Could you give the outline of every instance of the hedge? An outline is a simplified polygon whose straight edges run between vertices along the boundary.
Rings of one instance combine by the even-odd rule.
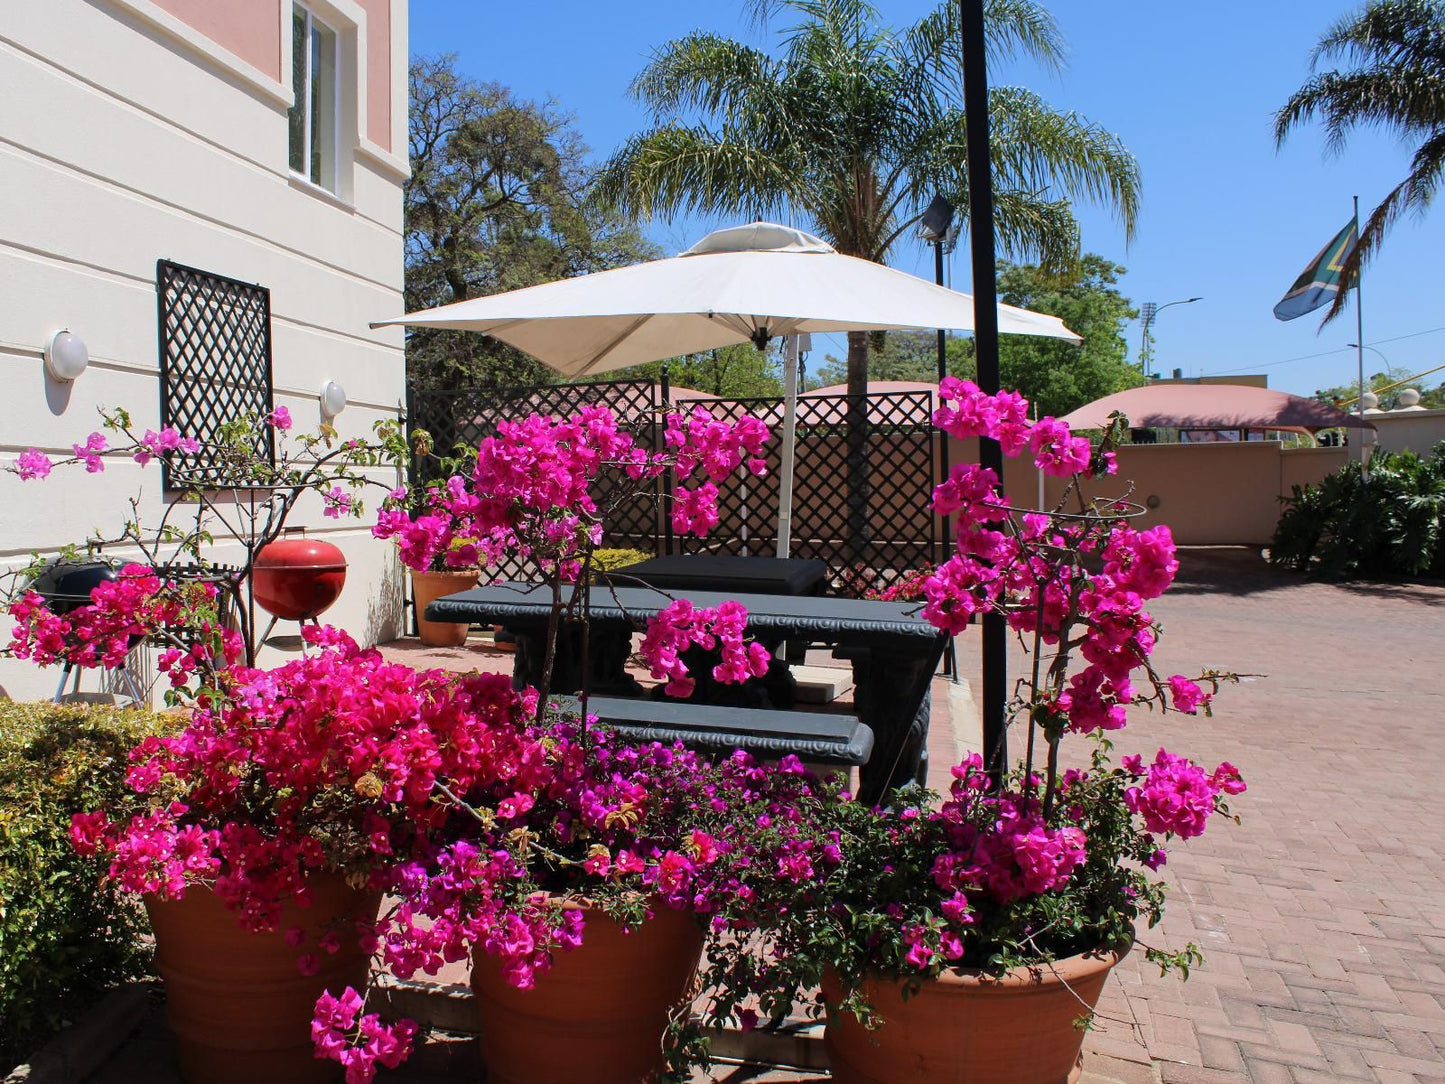
[[[123,791],[127,751],[144,737],[173,725],[170,718],[132,709],[0,700],[0,1072],[22,1059],[116,983],[148,974],[150,963],[149,929],[142,906],[104,884],[104,866],[95,859],[76,856],[69,843],[70,816],[75,811],[110,807]]]

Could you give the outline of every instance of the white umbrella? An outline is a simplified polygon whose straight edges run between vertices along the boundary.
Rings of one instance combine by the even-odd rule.
[[[679,256],[464,301],[373,323],[372,328],[398,324],[479,331],[523,350],[565,376],[574,378],[749,341],[762,349],[770,338],[803,334],[900,329],[974,329],[973,298],[884,265],[840,254],[820,238],[782,225],[758,222],[713,232]],[[796,346],[794,342],[785,371],[786,395],[780,487],[779,555],[786,555],[791,505],[796,379]],[[1057,318],[999,304],[999,331],[1082,341]]]

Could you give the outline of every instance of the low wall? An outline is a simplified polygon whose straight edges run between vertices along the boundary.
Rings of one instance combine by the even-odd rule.
[[[1086,485],[1088,495],[1122,496],[1133,483],[1127,498],[1149,509],[1135,523],[1143,529],[1163,522],[1169,526],[1177,543],[1185,545],[1265,544],[1272,535],[1281,511],[1280,498],[1289,494],[1292,487],[1321,480],[1348,461],[1348,448],[1284,449],[1278,441],[1244,443],[1127,445],[1118,450],[1118,476]],[[1015,506],[1037,505],[1039,472],[1027,461],[1008,460],[1005,468],[1004,489]],[[977,461],[977,440],[949,441],[950,462]],[[1064,480],[1045,476],[1044,505],[1053,506],[1063,495]]]
[[[1377,450],[1392,452],[1412,450],[1422,455],[1428,454],[1435,444],[1445,440],[1445,409],[1392,411],[1368,417],[1376,425],[1378,432]]]

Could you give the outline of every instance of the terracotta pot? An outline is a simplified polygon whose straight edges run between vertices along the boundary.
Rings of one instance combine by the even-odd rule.
[[[413,570],[411,576],[419,639],[424,645],[442,647],[462,646],[466,641],[469,626],[465,623],[427,621],[424,616],[427,605],[437,598],[463,591],[478,584],[480,576],[479,570],[453,570],[420,572]]]
[[[996,979],[971,971],[944,972],[938,979],[924,981],[919,992],[903,1001],[900,982],[882,977],[866,980],[863,993],[885,1022],[875,1031],[866,1030],[851,1013],[835,1010],[842,994],[833,976],[822,985],[829,1012],[825,1038],[834,1084],[1072,1084],[1081,1074],[1081,1050],[1084,1032],[1073,1023],[1096,1005],[1106,977],[1124,953],[1095,952],[1063,959],[1044,969],[1017,968]]]
[[[340,1077],[340,1065],[315,1059],[309,1030],[315,1002],[325,988],[339,994],[346,985],[362,990],[370,959],[357,947],[353,925],[358,918],[375,918],[380,897],[349,888],[339,875],[317,875],[310,880],[314,900],[307,908],[285,905],[277,933],[254,934],[241,929],[235,915],[207,888],[192,885],[181,900],[165,901],[147,896],[146,905],[156,939],[156,965],[165,983],[167,1017],[182,1075],[193,1084],[253,1084],[257,1081],[325,1082]],[[333,955],[317,947],[317,938],[333,927],[341,934],[342,949]],[[301,975],[296,962],[301,952],[315,952],[321,968],[314,976]],[[301,949],[286,945],[283,932],[299,925],[307,934]]]
[[[628,934],[599,911],[589,911],[580,949],[556,953],[551,970],[537,977],[535,988],[521,991],[505,981],[498,959],[479,948],[474,955],[471,982],[481,1016],[480,1046],[489,1084],[638,1084],[655,1080],[663,1069],[662,1043],[670,1008],[687,996],[701,956],[703,935],[693,913],[674,911],[658,903],[653,917]]]

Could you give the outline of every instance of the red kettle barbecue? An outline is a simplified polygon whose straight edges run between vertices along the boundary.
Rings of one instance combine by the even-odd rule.
[[[273,616],[272,620],[258,642],[264,642],[277,620],[312,622],[338,599],[345,583],[347,563],[343,552],[332,543],[299,535],[271,542],[258,551],[252,565],[252,589],[255,602]]]

